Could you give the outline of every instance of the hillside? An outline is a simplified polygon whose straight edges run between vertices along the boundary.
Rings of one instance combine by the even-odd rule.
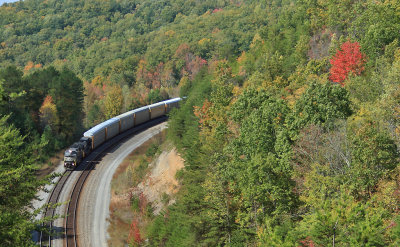
[[[185,162],[185,168],[177,174],[181,185],[174,204],[163,214],[153,217],[148,229],[140,229],[141,238],[131,245],[141,245],[144,238],[152,246],[329,246],[398,246],[400,233],[399,118],[400,46],[400,4],[396,1],[314,1],[292,0],[258,1],[155,1],[147,0],[125,1],[84,1],[26,0],[0,7],[0,45],[1,117],[0,126],[9,136],[0,136],[0,142],[9,149],[0,155],[1,208],[0,233],[11,242],[15,236],[29,237],[29,215],[24,215],[22,208],[28,201],[23,197],[2,192],[12,190],[7,176],[15,167],[15,161],[5,154],[34,151],[44,157],[70,143],[83,129],[128,109],[180,94],[187,97],[179,111],[174,111],[169,121],[168,138],[174,143]],[[12,215],[8,208],[17,200],[22,213],[16,213],[23,225],[19,232],[1,231],[10,228]],[[36,185],[21,183],[21,191],[32,191]],[[23,165],[35,162],[27,156],[19,156]],[[83,117],[68,121],[78,115]],[[24,142],[19,132],[26,136]],[[16,200],[2,200],[10,197]]]
[[[116,113],[165,98],[175,94],[174,88],[185,78],[192,78],[207,61],[213,57],[226,58],[234,57],[247,48],[255,30],[265,24],[242,11],[239,3],[233,5],[228,1],[125,1],[39,1],[30,0],[3,6],[0,11],[0,67],[15,65],[28,74],[43,67],[53,66],[57,69],[67,68],[77,74],[85,83],[87,98],[85,102],[85,111],[87,115],[84,126],[90,126]],[[110,96],[115,101],[115,94],[120,94],[123,88],[123,97],[115,107],[107,107],[106,97]]]
[[[257,29],[247,49],[233,59],[220,59],[212,63],[187,86],[181,88],[181,95],[188,95],[187,101],[170,119],[169,134],[185,160],[185,170],[179,175],[182,185],[177,201],[163,215],[155,217],[154,224],[143,232],[153,246],[395,246],[399,246],[399,188],[399,121],[398,116],[400,61],[398,22],[400,5],[393,1],[272,1],[274,2],[254,4],[253,13],[260,13],[267,24]]]

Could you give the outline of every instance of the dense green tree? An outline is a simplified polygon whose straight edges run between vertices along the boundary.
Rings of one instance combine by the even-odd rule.
[[[349,96],[347,90],[337,85],[328,82],[324,84],[311,83],[306,91],[296,103],[294,109],[293,115],[290,118],[289,122],[292,128],[296,130],[304,127],[308,124],[316,124],[325,126],[329,128],[336,119],[344,119],[350,115],[352,111],[351,110]]]
[[[185,160],[185,168],[177,174],[181,185],[175,205],[169,206],[163,214],[155,217],[148,230],[148,244],[155,246],[329,246],[334,244],[342,246],[397,246],[399,241],[398,196],[400,190],[398,181],[399,111],[399,26],[398,3],[394,1],[281,1],[203,1],[189,0],[153,1],[149,0],[121,1],[46,1],[27,0],[0,6],[0,79],[4,84],[0,104],[1,124],[5,150],[25,154],[27,149],[43,157],[72,141],[82,130],[83,108],[86,114],[85,126],[91,126],[126,110],[180,94],[185,97],[179,110],[173,110],[170,115],[168,135]],[[347,40],[358,43],[367,60],[361,75],[346,74],[344,87],[328,82],[331,58]],[[0,215],[3,226],[18,223],[22,228],[2,228],[6,241],[16,236],[27,236],[29,214],[21,209],[17,214],[7,210]],[[32,162],[20,156],[3,154],[9,162],[4,171],[5,186],[11,185],[8,174],[17,174],[14,161],[21,165]],[[52,97],[57,118],[45,127],[43,103],[48,95]],[[113,87],[121,89],[116,97],[112,97]],[[33,143],[43,145],[40,151],[32,147]],[[33,188],[26,185],[27,199]]]
[[[4,103],[0,111],[2,115],[10,115],[8,121],[26,133],[24,127],[25,120],[32,106],[29,104],[27,92],[30,88],[28,83],[22,79],[22,72],[14,66],[10,66],[0,71],[0,80],[3,80],[4,84],[3,83],[4,93],[8,96],[4,96]]]
[[[59,118],[58,127],[59,135],[68,142],[72,142],[75,138],[81,134],[82,127],[83,109],[83,84],[81,80],[71,71],[65,69],[57,73],[57,77],[53,79],[50,91],[50,95],[52,95],[55,102]]]
[[[27,142],[33,141],[36,135],[41,135],[47,124],[50,124],[54,133],[56,138],[65,143],[71,142],[82,130],[83,103],[83,88],[82,81],[75,76],[72,72],[65,69],[60,72],[52,67],[45,69],[39,69],[27,76],[23,76],[22,72],[14,67],[8,67],[0,72],[0,78],[3,78],[5,91],[6,95],[3,100],[8,103],[2,104],[1,111],[1,115],[10,115],[8,122],[18,128],[26,137]],[[46,102],[46,96],[51,98],[51,107],[43,106],[43,102]],[[45,108],[51,111],[44,112]]]
[[[36,152],[39,147],[28,146],[24,142],[24,138],[16,128],[7,123],[8,116],[1,115],[0,122],[0,202],[0,233],[3,246],[33,246],[31,239],[31,231],[35,228],[34,215],[25,209],[30,206],[30,201],[35,198],[36,189],[43,184],[43,180],[39,180],[35,177],[36,165],[35,166],[36,157],[31,153]],[[0,104],[2,104],[4,98],[8,95],[3,88],[1,81],[0,84]]]
[[[299,231],[293,234],[298,238],[300,243],[308,238],[316,245],[331,246],[343,245],[348,246],[357,245],[361,243],[366,246],[386,246],[388,242],[385,241],[384,233],[387,226],[383,220],[386,213],[382,208],[374,208],[369,204],[364,204],[355,200],[349,193],[340,188],[338,193],[333,194],[328,200],[317,200],[311,213],[305,216],[296,230]]]
[[[295,205],[296,200],[291,188],[293,186],[291,178],[292,169],[289,162],[291,160],[283,157],[290,154],[291,150],[288,138],[285,132],[285,120],[289,112],[289,110],[284,101],[275,99],[264,92],[255,93],[254,91],[243,94],[236,103],[233,109],[250,115],[241,119],[240,135],[229,151],[235,158],[232,166],[237,177],[233,181],[237,181],[239,190],[243,190],[242,194],[244,201],[245,207],[249,208],[249,212],[262,210],[261,216],[275,213],[289,212]],[[243,103],[251,101],[243,110]],[[249,94],[256,97],[246,98]],[[233,114],[234,117],[239,114]]]
[[[392,139],[385,130],[380,130],[376,123],[372,122],[366,122],[354,127],[358,129],[354,131],[355,133],[351,140],[351,147],[352,153],[351,162],[350,183],[350,188],[354,190],[359,194],[365,194],[365,196],[370,196],[380,178],[395,168],[398,164],[398,154],[397,147]]]

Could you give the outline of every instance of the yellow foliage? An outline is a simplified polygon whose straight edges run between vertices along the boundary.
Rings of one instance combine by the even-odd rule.
[[[178,83],[178,88],[181,88],[185,86],[189,83],[189,78],[187,76],[183,76],[180,80],[179,85]]]
[[[96,86],[102,86],[103,84],[104,79],[100,76],[96,76],[92,81],[92,84]]]
[[[400,208],[400,178],[399,174],[400,172],[400,168],[398,167],[393,171],[391,172],[391,176],[392,178],[385,180],[380,181],[377,187],[377,193],[374,194],[374,198],[373,198],[375,203],[382,206],[386,209],[392,212],[399,212]]]
[[[308,174],[304,179],[304,193],[301,194],[300,199],[308,205],[319,205],[323,204],[326,199],[325,195],[339,187],[338,181],[334,177],[330,176],[325,176],[322,174],[329,174],[329,165],[323,165],[316,163],[311,164],[311,169]]]
[[[199,46],[200,45],[204,45],[210,42],[211,42],[211,40],[207,38],[204,38],[198,41]]]
[[[354,131],[357,131],[359,127],[369,122],[373,122],[377,120],[377,119],[381,119],[379,109],[374,109],[374,106],[369,104],[362,104],[357,112],[353,116],[349,121],[350,127],[354,129]]]
[[[40,120],[41,123],[43,127],[44,127],[48,125],[54,130],[55,127],[58,121],[57,109],[52,97],[49,94],[44,100],[39,110]]]
[[[303,93],[307,90],[307,86],[304,86],[299,88],[295,91],[294,95],[295,94],[298,98],[303,94],[305,94]]]
[[[260,33],[256,33],[250,45],[250,48],[254,48],[256,46],[260,44],[264,44],[264,42],[259,34]]]
[[[123,100],[122,89],[118,86],[113,86],[107,91],[106,96],[104,101],[105,109],[105,115],[107,118],[111,118],[121,113],[121,112],[123,105]]]
[[[240,65],[246,58],[246,53],[244,50],[239,57],[238,56],[237,60]]]
[[[274,81],[273,84],[278,87],[281,88],[287,85],[288,84],[287,80],[286,80],[281,76],[277,76]]]
[[[236,97],[237,97],[242,94],[243,91],[242,88],[241,88],[238,86],[234,86],[232,90],[233,96]]]
[[[398,47],[395,51],[394,58],[395,58],[395,62],[398,61],[400,61],[400,50]]]
[[[164,33],[164,34],[169,37],[173,37],[174,36],[176,32],[172,30],[169,30]]]

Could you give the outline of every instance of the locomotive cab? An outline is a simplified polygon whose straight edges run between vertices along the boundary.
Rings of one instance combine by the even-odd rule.
[[[75,168],[78,162],[78,156],[76,151],[72,149],[67,149],[64,154],[64,167],[68,169],[72,169]]]
[[[82,144],[79,143],[75,143],[65,151],[64,156],[64,167],[68,169],[73,169],[77,166],[78,166],[81,161],[83,158],[83,153],[84,153]]]

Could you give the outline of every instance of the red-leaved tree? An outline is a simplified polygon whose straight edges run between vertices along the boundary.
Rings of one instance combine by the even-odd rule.
[[[128,239],[128,243],[132,244],[134,246],[139,246],[140,244],[143,240],[141,237],[140,230],[138,226],[138,221],[135,217],[132,221],[130,228]]]
[[[364,65],[366,60],[365,55],[360,52],[360,46],[358,42],[352,42],[348,41],[343,43],[341,47],[330,61],[332,66],[330,70],[330,75],[329,79],[334,82],[338,82],[343,86],[343,82],[351,72],[356,75],[360,75],[364,69]]]
[[[312,241],[311,237],[307,237],[306,239],[300,241],[300,244],[302,244],[298,247],[315,247],[315,243]]]

